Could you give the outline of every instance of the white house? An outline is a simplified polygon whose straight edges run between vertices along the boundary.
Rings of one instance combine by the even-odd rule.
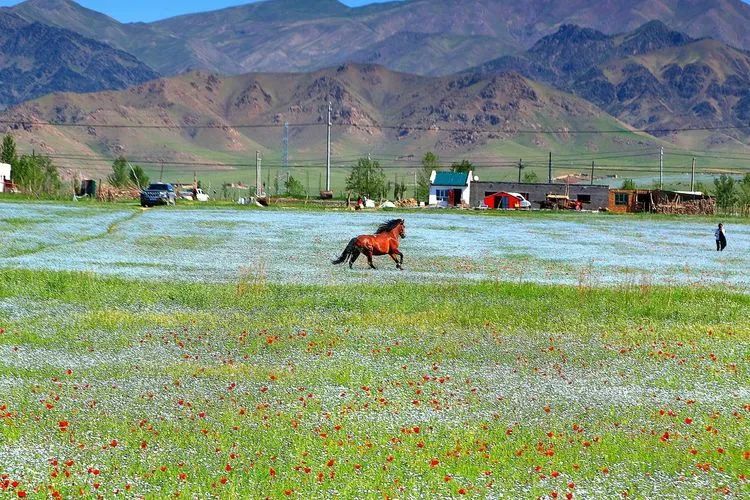
[[[471,183],[474,179],[472,172],[433,171],[430,180],[430,188],[428,204],[431,206],[450,207],[465,205],[470,205],[470,189]]]
[[[10,181],[11,177],[11,165],[3,163],[0,163],[0,192],[4,192],[5,186],[5,181]]]

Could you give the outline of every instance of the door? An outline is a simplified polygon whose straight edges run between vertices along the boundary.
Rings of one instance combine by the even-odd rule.
[[[450,206],[454,206],[456,205],[455,200],[455,190],[449,190],[448,197],[448,205]]]

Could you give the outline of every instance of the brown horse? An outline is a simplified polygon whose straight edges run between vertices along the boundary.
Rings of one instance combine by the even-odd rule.
[[[404,219],[394,219],[381,224],[376,231],[375,235],[362,235],[352,239],[349,243],[340,257],[332,262],[335,265],[341,264],[349,260],[350,269],[361,253],[367,257],[369,265],[372,269],[376,269],[372,260],[372,256],[378,256],[389,255],[396,263],[397,269],[403,270],[403,253],[399,251],[399,238],[406,238],[405,225]]]

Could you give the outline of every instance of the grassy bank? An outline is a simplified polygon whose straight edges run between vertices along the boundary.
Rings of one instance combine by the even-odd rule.
[[[223,285],[148,283],[83,274],[9,270],[0,272],[0,474],[8,474],[6,490],[42,496],[50,493],[155,496],[179,492],[186,496],[332,496],[391,497],[460,495],[534,497],[546,495],[605,496],[714,496],[726,491],[746,495],[749,460],[750,297],[714,289],[642,287],[608,289],[492,283],[466,285],[308,286],[278,285],[253,280]]]

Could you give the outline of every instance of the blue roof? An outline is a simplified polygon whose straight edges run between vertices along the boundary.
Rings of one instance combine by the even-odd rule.
[[[462,172],[440,171],[442,172],[437,172],[433,185],[442,186],[450,186],[463,187],[468,184],[468,173]]]

